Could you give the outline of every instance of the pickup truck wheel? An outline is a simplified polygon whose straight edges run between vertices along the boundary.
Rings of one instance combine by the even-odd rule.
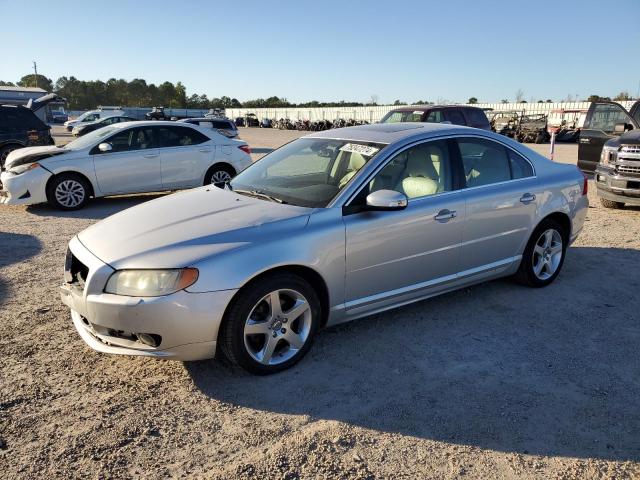
[[[225,315],[219,336],[219,343],[224,354],[233,363],[254,374],[263,375],[279,372],[292,366],[304,357],[310,348],[320,324],[321,314],[321,305],[317,295],[309,283],[296,275],[285,273],[278,273],[263,278],[244,287],[234,300]]]
[[[544,287],[552,283],[559,274],[563,265],[567,246],[568,232],[564,232],[564,227],[553,219],[544,219],[534,230],[524,251],[518,271],[515,275],[515,280],[524,285],[535,288]]]
[[[624,203],[622,202],[612,201],[607,199],[601,198],[600,199],[601,203],[605,208],[616,209],[620,209],[624,207]]]
[[[47,187],[47,199],[50,204],[57,209],[66,211],[77,210],[85,206],[89,199],[90,186],[86,180],[78,175],[70,173],[62,173],[51,180]]]

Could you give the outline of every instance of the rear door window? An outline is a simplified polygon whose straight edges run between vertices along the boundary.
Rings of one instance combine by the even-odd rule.
[[[456,108],[451,108],[453,109],[447,109],[446,112],[447,119],[453,124],[458,125],[466,125],[466,122],[464,117],[460,110]]]
[[[18,119],[18,123],[21,128],[28,129],[42,129],[43,125],[33,112],[25,108],[18,108],[17,111]]]
[[[172,147],[177,147],[195,145],[203,143],[209,140],[209,138],[194,129],[186,127],[170,126],[168,127],[157,127],[160,132],[160,146],[165,148]]]
[[[591,117],[585,128],[600,130],[606,133],[613,134],[616,123],[632,123],[631,118],[621,106],[616,104],[595,104]]]
[[[511,161],[504,146],[496,142],[487,139],[473,138],[458,138],[457,142],[463,163],[467,187],[475,187],[493,184],[511,180]]]

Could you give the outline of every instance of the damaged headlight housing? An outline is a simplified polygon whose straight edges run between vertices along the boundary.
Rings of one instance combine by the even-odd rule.
[[[600,158],[600,163],[603,164],[609,164],[614,163],[615,159],[615,155],[617,150],[617,148],[604,145],[602,150]]]
[[[9,168],[9,172],[13,173],[17,175],[21,174],[27,171],[40,167],[41,166],[37,163],[25,163],[27,164],[16,165],[18,166],[13,166]]]
[[[126,296],[147,297],[152,297],[168,295],[184,289],[194,284],[198,278],[198,270],[195,268],[182,268],[184,269],[140,270],[120,270],[113,273],[110,277],[104,291],[107,293]]]

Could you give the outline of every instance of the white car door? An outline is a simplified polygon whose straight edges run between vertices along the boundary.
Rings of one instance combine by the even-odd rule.
[[[215,143],[208,137],[189,126],[163,126],[153,127],[158,130],[160,142],[161,176],[163,188],[167,189],[182,188],[189,188],[202,185],[204,176],[208,168],[214,163],[215,153]]]
[[[97,145],[91,150],[98,186],[103,195],[107,195],[119,193],[133,193],[162,190],[160,167],[160,157],[152,127],[137,127],[121,130],[100,143],[110,143],[112,150],[107,152],[101,152]]]

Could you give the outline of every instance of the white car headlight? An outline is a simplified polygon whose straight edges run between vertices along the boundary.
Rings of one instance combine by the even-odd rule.
[[[118,295],[142,297],[151,297],[168,295],[184,289],[195,283],[198,278],[198,270],[194,268],[185,268],[181,269],[151,270],[120,270],[113,273],[110,277],[105,288],[105,292]]]

